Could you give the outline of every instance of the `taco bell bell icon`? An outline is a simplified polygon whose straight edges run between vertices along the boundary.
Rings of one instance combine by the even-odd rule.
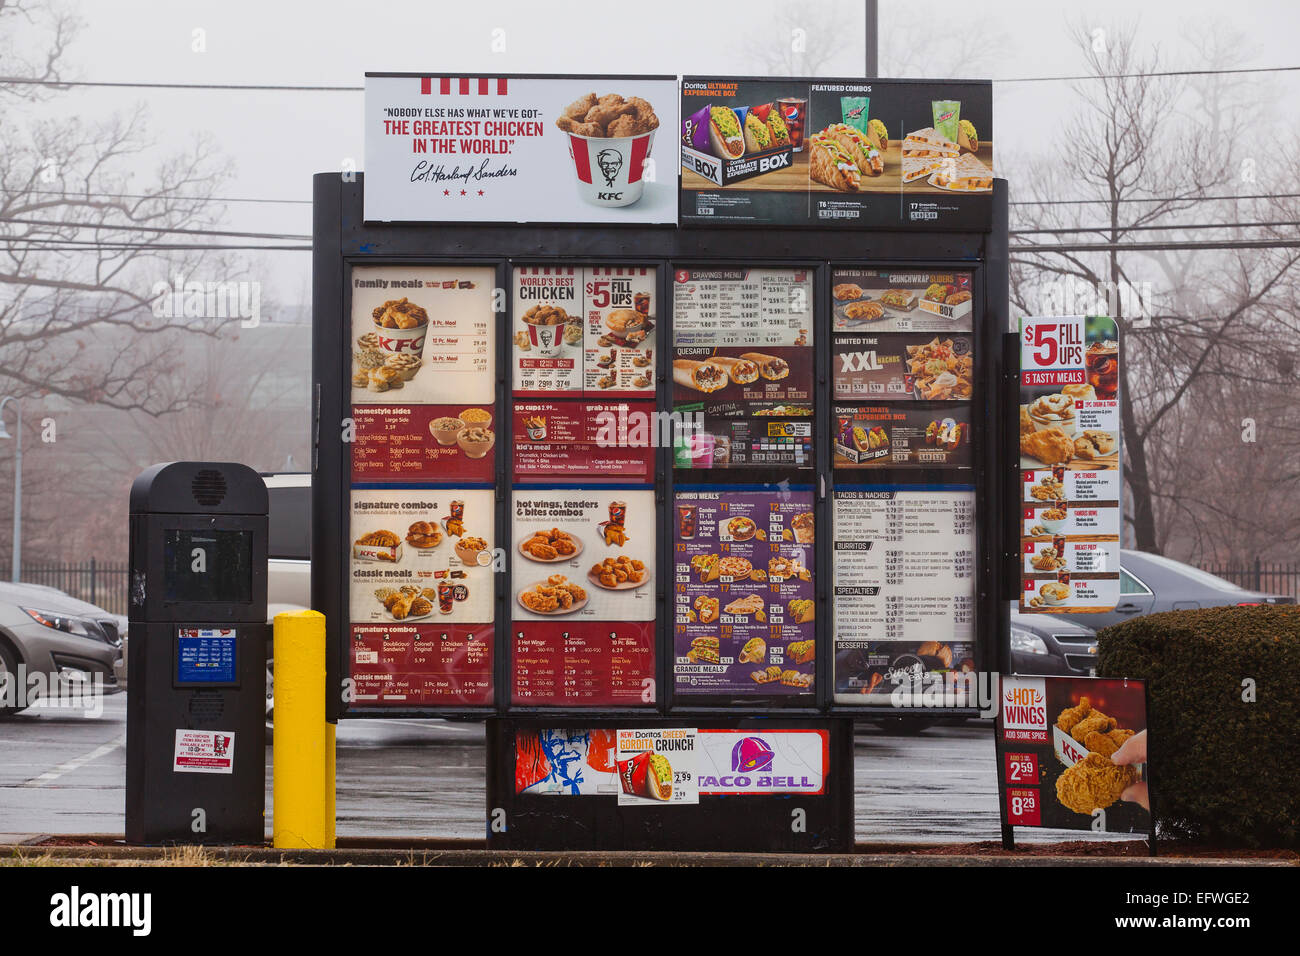
[[[770,772],[775,753],[762,737],[744,737],[734,745],[731,757],[731,768],[733,772],[748,773],[759,773]]]

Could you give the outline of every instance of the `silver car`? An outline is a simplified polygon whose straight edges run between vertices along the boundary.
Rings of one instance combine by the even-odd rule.
[[[27,584],[0,583],[0,718],[20,712],[40,697],[61,691],[70,692],[102,682],[103,694],[118,693],[124,686],[124,647],[126,636],[126,620],[51,587]]]

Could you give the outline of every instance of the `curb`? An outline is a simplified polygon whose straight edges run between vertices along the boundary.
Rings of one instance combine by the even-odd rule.
[[[331,865],[497,867],[601,867],[642,866],[693,867],[931,867],[948,866],[1041,867],[1073,866],[1182,867],[1297,866],[1293,860],[1209,857],[1124,857],[1120,856],[942,855],[901,851],[892,853],[866,852],[850,854],[776,854],[668,851],[517,851],[484,849],[480,843],[465,841],[457,844],[347,847],[333,850],[285,849],[250,846],[216,846],[203,848],[204,854],[214,862],[276,865],[327,866]],[[168,861],[183,847],[142,847],[115,845],[38,846],[33,841],[45,838],[36,835],[17,843],[0,844],[0,857],[37,856],[68,861],[68,865],[118,861]]]

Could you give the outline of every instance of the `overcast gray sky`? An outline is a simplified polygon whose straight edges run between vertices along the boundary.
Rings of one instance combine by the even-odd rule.
[[[855,2],[760,2],[744,7],[677,0],[653,3],[539,3],[534,0],[481,0],[477,3],[404,0],[87,0],[73,5],[87,26],[66,60],[82,80],[209,83],[360,84],[366,70],[502,73],[757,73],[756,46],[789,43],[787,20],[790,11],[808,11],[809,24],[849,38],[816,72],[825,75],[860,75],[864,50],[862,4]],[[1293,0],[1241,0],[1228,6],[1209,0],[1092,0],[1085,5],[1048,0],[1011,0],[983,4],[962,0],[881,0],[881,50],[889,52],[891,43],[934,44],[929,76],[970,75],[950,60],[962,30],[996,38],[980,59],[981,74],[997,80],[1078,72],[1080,59],[1065,37],[1067,19],[1102,24],[1139,14],[1144,37],[1161,44],[1173,67],[1199,66],[1179,30],[1213,30],[1215,21],[1229,23],[1252,39],[1246,66],[1286,66],[1299,64],[1300,9]],[[235,179],[222,192],[237,197],[308,200],[311,173],[338,168],[345,156],[362,161],[362,93],[118,90],[77,90],[57,97],[50,110],[92,117],[147,103],[160,150],[187,141],[195,131],[208,131],[236,165]],[[1000,156],[1044,151],[1060,133],[1060,112],[1074,109],[1068,83],[1007,83],[995,86],[995,138]],[[311,228],[309,205],[234,204],[227,219],[231,228],[306,233]],[[270,291],[283,301],[308,301],[309,255],[269,253],[261,270]],[[1296,130],[1296,114],[1282,108],[1300,89],[1297,73],[1260,78],[1261,90],[1278,99],[1278,122]],[[493,30],[505,29],[505,52],[492,52]],[[192,51],[194,29],[205,30],[206,52]],[[140,177],[147,177],[152,162],[141,161]]]

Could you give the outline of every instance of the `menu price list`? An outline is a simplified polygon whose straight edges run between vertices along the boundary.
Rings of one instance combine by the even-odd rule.
[[[352,625],[351,630],[351,673],[354,684],[353,707],[392,706],[397,707],[490,706],[494,701],[493,676],[494,627],[490,624],[448,625]]]
[[[811,345],[813,322],[812,271],[799,269],[710,269],[692,268],[675,270],[673,283],[674,327],[674,346],[763,347]]]
[[[858,695],[872,692],[862,681],[881,682],[870,675],[887,664],[892,641],[905,643],[910,654],[925,649],[924,669],[957,670],[970,654],[974,625],[974,490],[968,487],[868,486],[836,489],[833,500],[834,626],[836,649],[836,694]]]
[[[655,702],[655,626],[653,621],[604,623],[525,621],[515,623],[513,668],[512,705],[526,707],[571,706],[652,706]]]
[[[475,427],[490,430],[492,414],[488,407],[468,408],[462,405],[354,406],[352,414],[354,433],[352,447],[352,481],[359,482],[391,480],[412,481],[456,480],[489,482],[493,480],[495,439],[481,440],[488,432],[468,436],[468,428]]]
[[[679,488],[674,499],[674,641],[676,690],[679,694],[746,696],[754,697],[814,694],[815,655],[814,527],[812,490],[805,486],[716,486]]]
[[[513,408],[514,440],[513,468],[515,481],[579,476],[589,480],[648,480],[653,475],[655,447],[660,426],[655,416],[653,402],[516,401]]]

